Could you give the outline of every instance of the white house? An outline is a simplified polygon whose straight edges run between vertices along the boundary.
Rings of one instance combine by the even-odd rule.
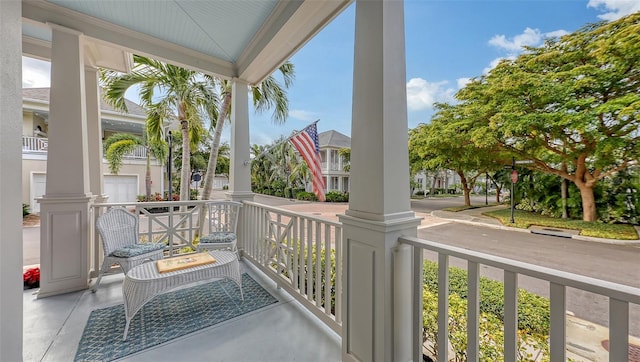
[[[50,88],[23,88],[22,92],[23,98],[22,147],[22,202],[29,205],[30,211],[36,213],[40,211],[40,205],[36,200],[45,194],[48,147],[49,113]],[[109,202],[136,202],[136,196],[145,193],[146,151],[143,147],[139,147],[123,159],[123,164],[117,175],[111,173],[105,159],[102,160],[102,171],[104,179],[104,193]],[[144,109],[130,100],[126,100],[128,114],[124,114],[114,109],[100,97],[101,141],[116,133],[129,133],[140,136],[144,133],[146,114]],[[152,193],[161,192],[164,188],[165,170],[161,163],[152,157],[151,169],[152,187]]]
[[[349,171],[343,170],[346,163],[343,157],[339,155],[339,150],[343,148],[351,148],[351,138],[341,133],[334,130],[330,130],[318,134],[319,140],[319,145],[322,163],[322,173],[325,179],[326,191],[332,191],[349,192]]]

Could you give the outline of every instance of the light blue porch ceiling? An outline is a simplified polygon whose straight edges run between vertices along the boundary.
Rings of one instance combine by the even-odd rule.
[[[248,43],[276,6],[278,0],[240,1],[204,1],[182,0],[164,1],[144,0],[132,1],[112,0],[90,1],[64,0],[50,0],[50,2],[111,23],[146,34],[159,39],[179,45],[231,62],[237,60]]]
[[[46,24],[51,23],[82,32],[91,41],[128,52],[144,55],[226,78],[238,77],[254,85],[275,70],[354,0],[347,0],[167,0],[163,1],[145,0],[23,0],[23,35],[37,42],[51,42],[51,37]],[[30,46],[23,48],[31,50]]]

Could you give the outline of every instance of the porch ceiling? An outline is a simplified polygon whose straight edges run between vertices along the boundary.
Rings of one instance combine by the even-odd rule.
[[[347,6],[353,0],[333,0],[329,1],[301,0],[296,1],[286,0],[205,1],[183,0],[161,1],[142,0],[134,1],[111,0],[91,1],[63,0],[23,0],[23,34],[25,38],[25,53],[42,58],[47,54],[35,51],[33,45],[45,45],[52,40],[46,23],[53,23],[80,31],[96,44],[129,52],[148,56],[226,78],[238,77],[252,84],[259,82],[290,57]],[[116,57],[111,63],[117,64],[120,57]]]

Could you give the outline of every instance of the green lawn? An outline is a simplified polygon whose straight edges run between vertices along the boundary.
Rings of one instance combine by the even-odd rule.
[[[515,224],[510,224],[510,209],[501,209],[503,210],[490,211],[482,214],[498,219],[505,225],[520,228],[528,228],[533,225],[537,226],[576,230],[580,230],[580,235],[601,238],[625,240],[639,240],[638,234],[633,226],[625,224],[608,224],[597,222],[585,222],[581,220],[577,220],[553,218],[526,211],[519,210],[515,210],[514,218]]]

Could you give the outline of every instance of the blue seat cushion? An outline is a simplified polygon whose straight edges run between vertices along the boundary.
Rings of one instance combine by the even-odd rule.
[[[134,244],[130,245],[117,249],[111,253],[111,256],[126,258],[133,257],[159,250],[164,249],[165,245],[162,243],[142,243],[138,244]]]
[[[200,243],[204,244],[225,243],[229,243],[235,241],[237,237],[235,233],[231,232],[214,232],[208,235],[200,237]]]

